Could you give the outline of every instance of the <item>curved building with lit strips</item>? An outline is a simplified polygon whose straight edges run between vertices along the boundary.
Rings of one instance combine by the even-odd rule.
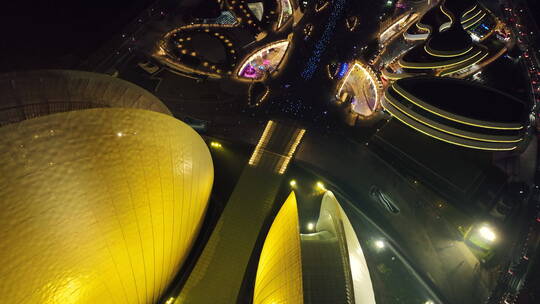
[[[91,73],[64,71],[39,71],[35,72],[1,75],[0,80],[2,97],[11,107],[0,109],[3,118],[10,117],[0,128],[0,211],[2,248],[0,252],[4,264],[0,272],[0,303],[148,303],[158,301],[184,262],[201,227],[213,181],[213,166],[209,152],[203,140],[188,126],[172,117],[161,102],[143,89],[116,78]]]
[[[429,10],[418,22],[404,33],[404,38],[411,41],[426,40],[421,44],[416,46],[399,59],[399,71],[387,70],[382,71],[385,77],[392,80],[418,75],[452,76],[458,78],[462,78],[475,72],[483,65],[488,64],[503,54],[506,50],[504,43],[491,39],[485,40],[493,35],[496,27],[502,26],[490,12],[480,4],[473,1],[450,1],[445,1]]]
[[[463,80],[448,78],[422,77],[416,77],[398,80],[386,90],[382,105],[386,111],[397,119],[413,129],[442,141],[464,147],[485,150],[512,150],[517,148],[524,138],[524,127],[527,123],[527,108],[524,103],[499,91]]]

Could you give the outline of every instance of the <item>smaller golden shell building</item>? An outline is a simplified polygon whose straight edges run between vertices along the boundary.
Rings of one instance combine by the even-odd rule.
[[[259,261],[255,282],[254,297],[253,304],[269,304],[278,303],[303,304],[302,269],[298,213],[296,197],[292,191],[278,213],[271,227],[265,240]]]
[[[166,107],[144,90],[112,77],[76,72],[42,72],[0,76],[0,93],[4,98],[18,101],[10,109],[0,109],[6,117],[18,113],[16,119],[6,122],[0,128],[0,256],[4,263],[0,271],[0,303],[150,303],[158,300],[182,265],[197,235],[205,213],[213,181],[213,166],[209,151],[201,137],[187,125],[166,114]],[[69,87],[36,87],[39,83],[80,84],[80,90]],[[91,105],[96,100],[92,109],[71,109],[69,103],[84,102]],[[134,107],[126,106],[121,97],[131,96],[140,100]],[[43,109],[54,109],[54,103],[64,105],[65,111],[53,111],[49,116]],[[33,118],[28,117],[31,109],[40,109]],[[156,113],[145,108],[163,110]],[[33,88],[36,94],[26,93]]]

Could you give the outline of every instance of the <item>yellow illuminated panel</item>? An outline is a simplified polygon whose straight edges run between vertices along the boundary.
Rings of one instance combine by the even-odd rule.
[[[50,115],[23,121],[0,128],[0,238],[2,242],[0,257],[4,263],[0,270],[0,303],[155,303],[181,268],[197,235],[205,213],[213,181],[213,165],[208,149],[200,136],[185,124],[167,115],[136,109],[109,108],[83,110]]]
[[[280,159],[278,172],[279,174],[283,174],[286,170],[290,161],[292,158],[306,130],[304,129],[297,129],[296,134],[293,141],[288,150],[286,155]]]
[[[264,147],[266,147],[271,136],[276,126],[274,122],[271,119],[267,124],[264,130],[262,135],[259,140],[257,145],[249,160],[248,164],[254,166],[258,164],[261,158]]]
[[[303,304],[303,298],[302,272],[300,242],[298,214],[296,198],[292,191],[278,213],[266,237],[260,257],[256,274],[255,283],[253,304],[273,304],[277,303],[298,304]]]

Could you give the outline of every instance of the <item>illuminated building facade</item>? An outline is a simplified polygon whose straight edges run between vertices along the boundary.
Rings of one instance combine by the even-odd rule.
[[[2,164],[0,168],[0,214],[2,249],[0,255],[6,263],[0,272],[0,303],[149,303],[158,301],[185,261],[202,224],[213,183],[213,166],[209,151],[201,137],[187,125],[172,117],[161,102],[143,89],[112,77],[90,73],[66,71],[40,71],[1,75],[2,94],[11,106],[0,110],[9,120],[0,128]]]

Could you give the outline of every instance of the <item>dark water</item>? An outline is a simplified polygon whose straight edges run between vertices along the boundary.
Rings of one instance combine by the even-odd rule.
[[[153,1],[149,0],[108,0],[76,1],[55,0],[47,1],[39,0],[37,1],[9,1],[11,4],[3,4],[0,13],[0,34],[2,38],[0,52],[0,71],[23,69],[59,67],[85,58],[124,27],[129,22],[145,7]]]

